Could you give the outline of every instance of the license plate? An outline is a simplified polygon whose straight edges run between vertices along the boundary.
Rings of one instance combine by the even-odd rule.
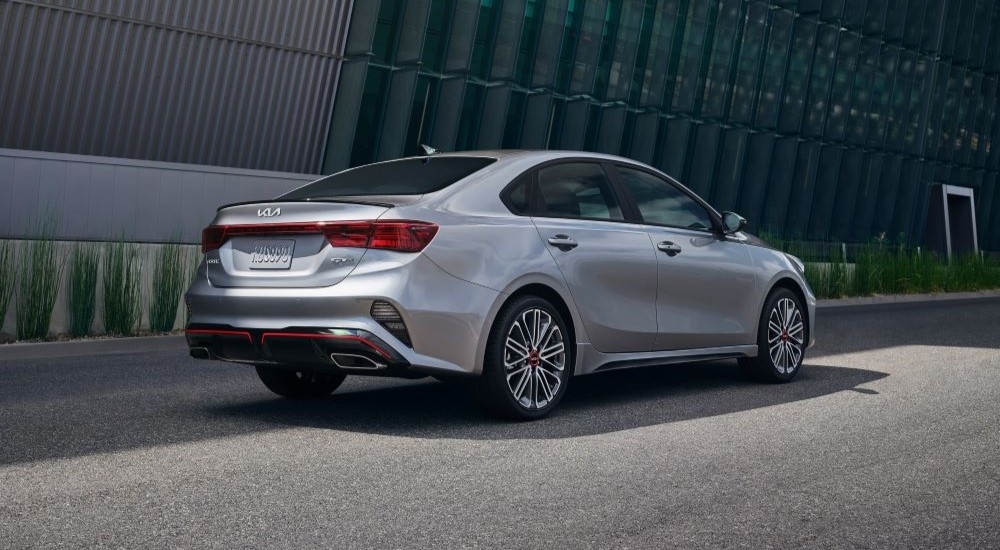
[[[249,256],[249,269],[290,269],[295,242],[292,240],[269,240],[267,241],[257,241],[252,245]]]

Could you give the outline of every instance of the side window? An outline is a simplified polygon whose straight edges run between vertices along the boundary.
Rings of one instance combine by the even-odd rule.
[[[543,204],[539,215],[620,220],[625,218],[600,165],[593,163],[565,163],[542,168],[538,172],[538,191]]]
[[[519,181],[502,196],[510,209],[516,214],[523,215],[529,214],[530,206],[529,192],[528,191],[531,178],[527,177],[521,177]]]
[[[681,191],[669,182],[646,172],[619,166],[617,169],[625,186],[635,199],[640,213],[645,222],[691,229],[708,230],[712,228],[711,216],[703,206]]]

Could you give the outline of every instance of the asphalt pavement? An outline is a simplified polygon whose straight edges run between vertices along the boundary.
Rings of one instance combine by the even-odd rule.
[[[184,349],[0,361],[0,548],[637,548],[1000,548],[1000,301],[985,299],[964,303],[910,304],[820,312],[814,346],[799,377],[789,385],[752,383],[731,361],[612,372],[573,380],[559,411],[535,423],[503,423],[483,416],[462,384],[351,377],[329,400],[289,402],[267,393],[249,367],[191,360]]]

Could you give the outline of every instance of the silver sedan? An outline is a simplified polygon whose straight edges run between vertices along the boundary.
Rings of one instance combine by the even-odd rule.
[[[548,415],[561,400],[572,377],[619,368],[733,358],[764,380],[786,382],[796,376],[811,338],[816,300],[803,276],[803,263],[744,232],[745,220],[732,212],[720,213],[674,179],[646,165],[621,157],[581,152],[537,151],[479,151],[430,155],[365,165],[325,177],[270,201],[225,205],[203,233],[204,262],[186,296],[190,316],[186,334],[192,357],[253,364],[265,386],[289,398],[318,398],[332,393],[349,374],[407,377],[468,378],[490,411],[509,418],[534,419]]]

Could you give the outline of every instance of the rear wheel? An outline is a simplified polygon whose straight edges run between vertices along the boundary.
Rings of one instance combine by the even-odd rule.
[[[258,365],[256,371],[259,377],[266,387],[276,394],[287,398],[298,399],[312,399],[326,397],[339,387],[346,377],[344,373],[301,371],[270,366]]]
[[[740,360],[741,365],[748,368],[756,378],[770,382],[787,382],[793,379],[801,367],[808,340],[808,321],[804,305],[795,293],[785,288],[778,288],[771,293],[765,303],[759,323],[757,344],[759,354],[754,358],[744,358]]]
[[[492,327],[486,350],[483,376],[479,380],[480,394],[485,406],[497,416],[519,420],[532,420],[545,417],[555,408],[565,393],[571,373],[572,345],[568,340],[569,332],[561,315],[549,302],[539,297],[525,296],[514,300],[503,309]]]

